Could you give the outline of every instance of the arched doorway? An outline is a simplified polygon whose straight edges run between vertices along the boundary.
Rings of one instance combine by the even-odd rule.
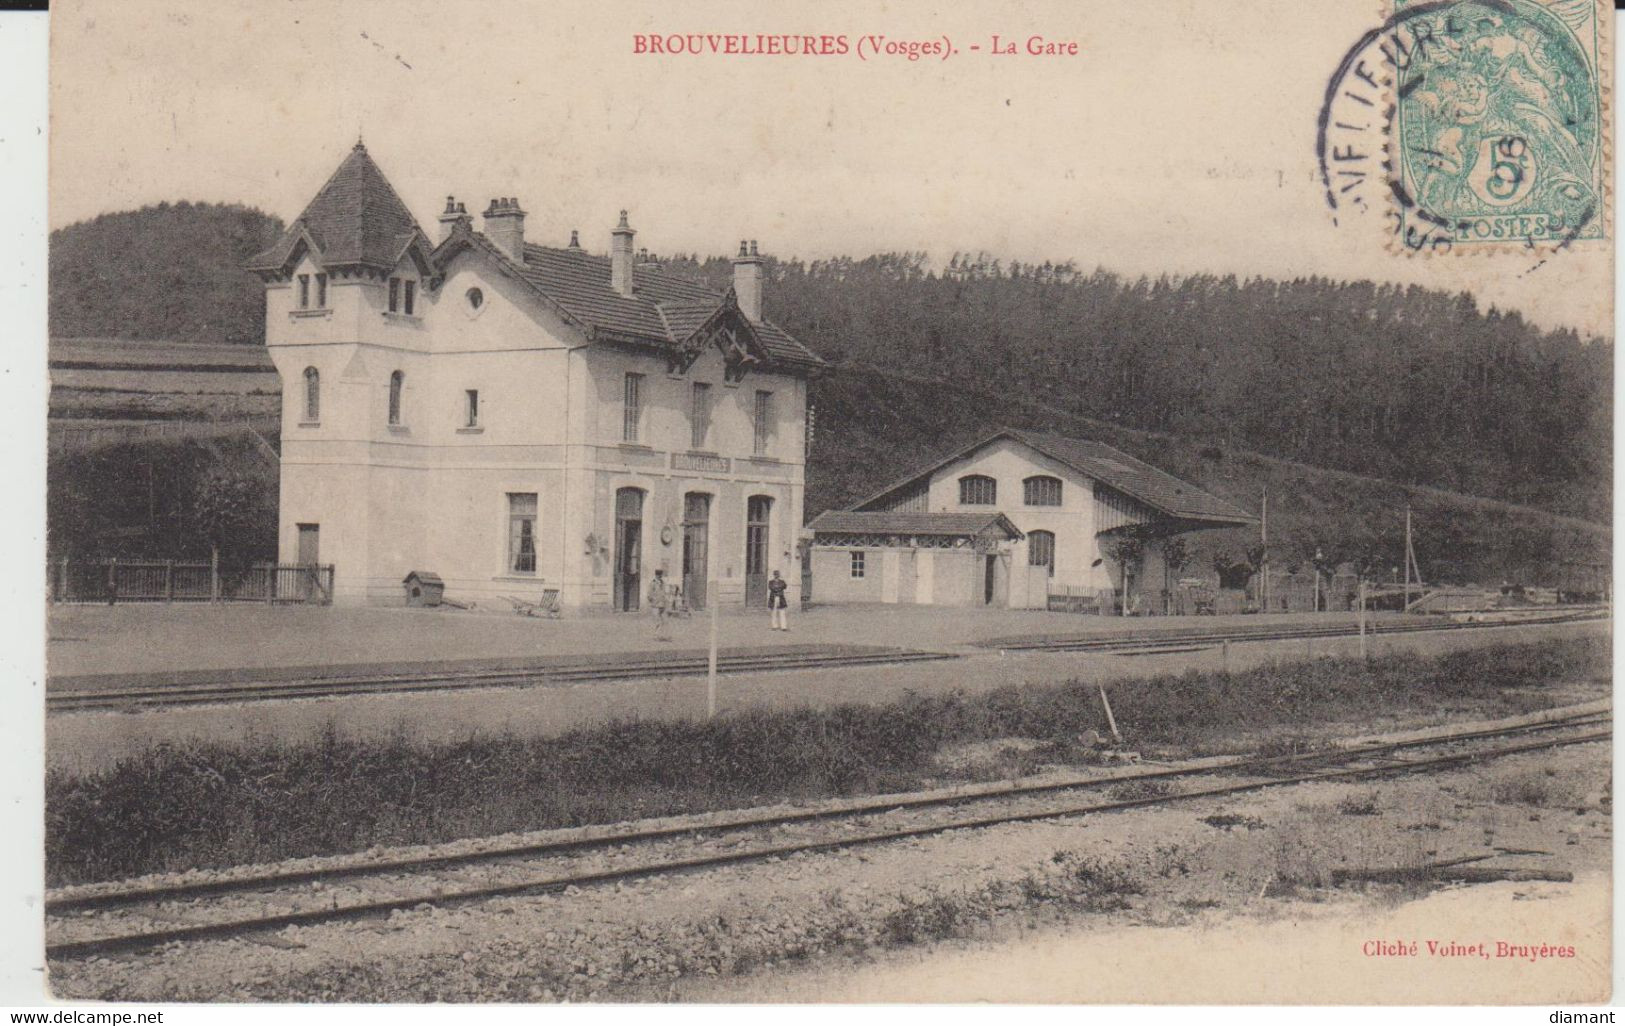
[[[684,501],[683,539],[682,559],[683,594],[691,609],[705,609],[708,569],[708,542],[711,495],[703,493],[686,493]]]
[[[636,611],[640,608],[641,585],[641,559],[644,493],[640,488],[626,487],[615,493],[614,608],[620,611]]]
[[[751,607],[765,607],[768,593],[770,526],[773,499],[769,496],[750,496],[747,505],[745,572],[745,603]]]

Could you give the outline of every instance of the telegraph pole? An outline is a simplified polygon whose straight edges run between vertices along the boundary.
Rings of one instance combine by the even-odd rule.
[[[717,696],[718,630],[718,611],[720,599],[714,578],[707,585],[707,600],[710,610],[707,685],[707,720],[714,719],[716,714]]]
[[[1411,510],[1408,503],[1405,510],[1405,559],[1404,602],[1402,610],[1408,612],[1410,606],[1412,555],[1411,526]]]
[[[1261,607],[1261,612],[1269,613],[1268,538],[1267,528],[1268,512],[1268,491],[1266,485],[1263,491],[1261,510],[1261,541],[1260,576],[1261,580],[1259,592]]]

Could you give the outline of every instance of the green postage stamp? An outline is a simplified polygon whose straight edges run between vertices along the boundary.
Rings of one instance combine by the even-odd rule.
[[[1396,0],[1383,50],[1392,78],[1391,186],[1402,236],[1435,235],[1464,250],[1500,245],[1567,244],[1608,238],[1611,149],[1609,110],[1611,69],[1600,19],[1607,13],[1593,0]]]

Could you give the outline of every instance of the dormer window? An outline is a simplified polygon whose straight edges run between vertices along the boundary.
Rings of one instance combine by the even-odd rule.
[[[327,289],[328,285],[328,275],[325,273],[317,273],[315,276],[316,296],[316,307],[320,309],[326,309],[328,305]]]
[[[310,275],[306,274],[300,274],[297,279],[298,285],[298,305],[299,309],[308,309],[310,305]]]
[[[394,277],[389,279],[388,308],[389,313],[399,313],[410,316],[414,314],[416,282],[414,280]]]

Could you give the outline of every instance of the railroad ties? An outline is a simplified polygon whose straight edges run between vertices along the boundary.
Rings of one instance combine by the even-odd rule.
[[[389,915],[397,910],[474,903],[500,897],[556,892],[785,857],[890,843],[958,830],[1104,814],[1253,792],[1303,783],[1380,779],[1409,774],[1440,772],[1507,756],[1611,740],[1611,713],[1599,703],[1482,727],[1400,737],[1284,756],[1209,759],[1176,768],[1122,770],[1042,783],[1019,782],[910,795],[885,795],[789,812],[738,811],[673,825],[615,824],[531,844],[368,861],[362,857],[284,872],[221,873],[210,879],[157,886],[96,884],[55,890],[45,901],[48,958],[72,958]],[[1163,783],[1140,797],[1089,796],[1087,792],[1143,780]]]

